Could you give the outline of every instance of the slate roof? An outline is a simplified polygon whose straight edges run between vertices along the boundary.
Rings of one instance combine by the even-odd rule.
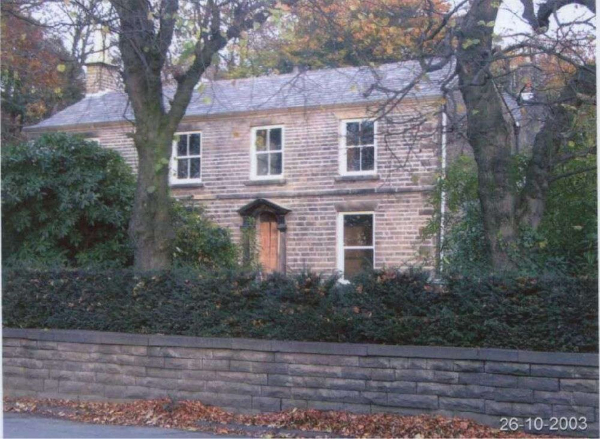
[[[381,101],[390,97],[391,93],[376,91],[365,97],[365,93],[375,82],[391,90],[398,90],[409,84],[421,71],[418,62],[410,61],[383,65],[376,68],[364,67],[354,67],[308,71],[301,73],[295,73],[234,80],[221,80],[201,83],[199,90],[195,91],[186,112],[186,117],[191,116],[214,115],[266,110],[365,103]],[[133,120],[133,114],[125,92],[104,92],[87,96],[82,100],[47,119],[25,129],[39,131],[66,126],[72,126]],[[437,96],[441,94],[440,87],[453,67],[450,63],[446,68],[429,74],[420,80],[419,84],[407,96],[413,98]],[[174,90],[167,90],[165,94],[170,95]]]

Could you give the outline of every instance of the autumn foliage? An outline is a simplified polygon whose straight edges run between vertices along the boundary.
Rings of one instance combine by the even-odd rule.
[[[284,412],[249,415],[231,413],[216,407],[207,406],[198,401],[175,401],[167,399],[134,401],[126,403],[92,402],[23,398],[18,399],[4,398],[5,411],[12,412],[54,416],[75,421],[100,424],[151,426],[196,431],[207,431],[226,436],[283,437],[302,437],[306,431],[317,437],[402,437],[443,438],[466,437],[473,438],[532,437],[522,432],[505,432],[465,419],[426,415],[412,416],[403,416],[392,414],[355,414],[344,412],[293,409]]]
[[[2,67],[0,76],[2,85],[2,141],[19,139],[22,126],[36,122],[80,99],[83,88],[78,68],[71,62],[68,54],[61,41],[48,35],[43,27],[37,24],[33,19],[25,20],[3,12],[0,24],[2,41],[1,60]],[[3,11],[10,6],[3,5]]]

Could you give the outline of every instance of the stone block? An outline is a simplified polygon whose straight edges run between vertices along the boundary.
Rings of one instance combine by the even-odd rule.
[[[433,379],[433,381],[443,383],[458,383],[459,375],[460,374],[456,372],[452,372],[444,371],[434,370]]]
[[[594,407],[585,406],[567,405],[562,405],[556,404],[552,406],[552,416],[557,417],[578,417],[582,416],[586,418],[588,422],[593,422],[598,420],[596,417]]]
[[[226,360],[224,361],[229,361],[230,367],[229,371],[242,372],[252,372],[252,365],[256,363],[248,361],[232,360]]]
[[[510,375],[529,375],[530,371],[530,365],[524,363],[498,362],[491,361],[485,363],[485,373],[492,373]]]
[[[276,412],[281,410],[281,399],[277,398],[267,397],[262,397],[252,396],[252,408],[259,410],[262,412]]]
[[[559,391],[559,382],[557,378],[533,377],[519,377],[519,388],[526,388],[536,390],[555,391]]]
[[[573,378],[587,378],[599,380],[599,369],[596,367],[575,367],[573,373]]]
[[[518,377],[514,376],[483,373],[460,373],[458,379],[458,383],[463,384],[476,384],[494,387],[518,387]]]
[[[180,347],[148,347],[148,356],[154,356],[168,358],[195,359],[209,359],[213,357],[213,352],[209,349],[203,349]]]
[[[71,381],[90,382],[92,383],[96,381],[96,374],[92,372],[76,372],[61,370],[51,370],[50,373],[49,378],[54,379],[59,379],[62,381]]]
[[[123,354],[139,356],[148,356],[148,346],[118,345],[99,345],[98,350],[96,350],[100,353],[113,354]]]
[[[388,392],[380,392],[362,391],[361,395],[363,399],[366,403],[381,405],[387,405],[388,399]]]
[[[150,388],[141,386],[121,386],[105,385],[105,397],[113,399],[151,399],[166,398],[169,392],[165,389]]]
[[[564,391],[568,391],[596,393],[598,392],[598,380],[570,379],[560,379],[560,389]]]
[[[164,358],[164,368],[174,369],[197,370],[202,370],[202,359],[193,359],[171,358]]]
[[[17,390],[32,391],[43,391],[44,387],[44,380],[40,378],[40,379],[27,378],[23,377],[12,376],[8,377],[3,377],[3,384],[5,389]]]
[[[34,359],[26,358],[21,358],[15,357],[13,358],[3,358],[3,366],[8,366],[23,367],[31,369],[40,369],[45,367],[44,361]]]
[[[59,380],[51,379],[45,379],[44,382],[44,392],[58,391],[59,387]]]
[[[359,367],[376,368],[390,368],[390,359],[385,357],[359,357]]]
[[[277,353],[275,356],[275,361],[277,362],[295,364],[317,365],[338,366],[359,366],[359,357],[353,356],[341,356],[333,355],[311,354],[285,353]]]
[[[572,395],[573,401],[575,405],[586,405],[591,406],[598,407],[599,403],[599,397],[598,393],[573,392]]]
[[[230,365],[229,360],[225,360],[217,359],[219,360],[209,359],[203,359],[202,362],[202,368],[206,370],[228,370],[230,369]]]
[[[344,379],[332,378],[325,378],[325,382],[324,385],[326,388],[348,390],[365,390],[365,381],[363,380]]]
[[[241,382],[251,384],[261,384],[265,385],[268,384],[267,374],[246,373],[242,372],[233,372],[217,371],[215,374],[215,378],[218,380],[226,381]]]
[[[439,408],[444,410],[461,411],[474,412],[485,413],[485,401],[480,399],[462,398],[442,397],[442,395],[439,399]]]
[[[280,374],[287,374],[289,369],[289,365],[285,363],[265,362],[251,362],[251,371],[254,373]]]
[[[291,388],[289,387],[278,386],[274,386],[268,385],[270,386],[261,386],[260,396],[279,398],[291,398]]]
[[[439,371],[453,371],[454,362],[451,360],[432,359],[428,359],[427,362],[427,369],[429,369]]]
[[[546,364],[532,364],[530,368],[530,375],[533,376],[549,377],[562,378],[570,378],[574,377],[575,373],[575,367],[571,366],[545,365]]]
[[[338,390],[330,389],[308,388],[294,388],[292,390],[292,397],[297,399],[332,401],[347,402],[364,402],[358,391]]]
[[[257,385],[242,383],[238,382],[216,381],[207,381],[205,391],[210,392],[233,394],[255,395],[257,396],[261,394],[261,386]]]
[[[173,378],[178,379],[182,378],[183,371],[179,369],[173,369],[155,368],[147,367],[146,370],[146,374],[148,377],[167,378]]]
[[[485,403],[485,413],[493,415],[512,415],[513,411],[512,410],[512,403],[492,401],[486,400]]]
[[[454,372],[484,372],[484,361],[466,360],[461,361],[454,361]]]
[[[388,405],[393,406],[408,408],[438,409],[438,397],[431,395],[408,395],[392,394],[388,394]]]
[[[417,394],[434,395],[441,396],[454,396],[455,392],[454,388],[457,386],[449,384],[431,383],[416,383]]]
[[[282,399],[281,402],[281,410],[288,410],[296,408],[303,409],[309,408],[306,400],[294,399]]]
[[[427,370],[407,369],[400,369],[395,371],[395,376],[396,380],[405,381],[428,382],[434,382],[435,380],[434,371]]]
[[[554,392],[542,391],[534,390],[534,401],[542,403],[558,404],[565,405],[569,405],[573,404],[573,393],[564,391]]]
[[[539,417],[547,419],[552,416],[552,405],[548,404],[542,404],[538,403],[534,404],[518,403],[513,403],[512,408],[514,416],[527,417]]]
[[[378,391],[405,394],[417,394],[417,382],[403,381],[366,381],[366,390],[373,391]]]
[[[299,364],[289,364],[289,374],[294,375],[308,376],[329,377],[342,377],[342,371],[341,367],[337,366],[322,366]]]
[[[408,359],[406,358],[391,358],[390,361],[390,367],[394,369],[406,369],[408,365]]]
[[[428,360],[419,358],[406,358],[405,368],[410,369],[428,369],[427,364]]]
[[[533,392],[535,392],[531,389],[511,388],[492,388],[493,390],[486,394],[486,399],[491,399],[496,401],[509,402],[534,402]]]
[[[96,373],[96,382],[105,384],[116,385],[132,386],[136,384],[136,379],[134,376],[118,374]]]
[[[104,396],[104,385],[102,384],[87,382],[71,381],[67,381],[59,380],[59,390],[61,393],[72,394],[77,394],[79,395],[84,394],[89,395]]]
[[[198,370],[181,370],[181,379],[188,380],[199,380],[201,381],[206,380],[216,380],[216,371]]]

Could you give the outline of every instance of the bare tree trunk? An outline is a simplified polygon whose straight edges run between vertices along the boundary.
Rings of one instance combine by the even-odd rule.
[[[457,51],[457,71],[459,78],[459,86],[467,110],[467,137],[472,148],[478,167],[479,195],[482,211],[485,235],[490,253],[493,270],[511,269],[515,266],[509,255],[510,247],[515,243],[517,236],[517,225],[515,216],[516,198],[510,186],[511,155],[516,143],[516,136],[513,121],[501,94],[494,81],[494,76],[489,70],[489,65],[492,54],[492,39],[493,27],[481,24],[496,21],[498,9],[492,0],[475,0],[464,20],[459,37],[459,47]]]

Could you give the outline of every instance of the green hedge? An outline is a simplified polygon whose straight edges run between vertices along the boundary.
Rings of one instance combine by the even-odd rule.
[[[352,285],[340,285],[335,277],[325,278],[309,273],[289,277],[274,275],[262,280],[249,272],[227,271],[206,273],[180,270],[139,276],[127,270],[101,271],[42,271],[7,269],[3,275],[3,317],[5,327],[79,329],[125,332],[316,341],[359,342],[392,344],[513,348],[550,351],[594,352],[598,346],[597,280],[576,278],[449,278],[443,288],[429,283],[424,273],[375,272],[356,278]]]

